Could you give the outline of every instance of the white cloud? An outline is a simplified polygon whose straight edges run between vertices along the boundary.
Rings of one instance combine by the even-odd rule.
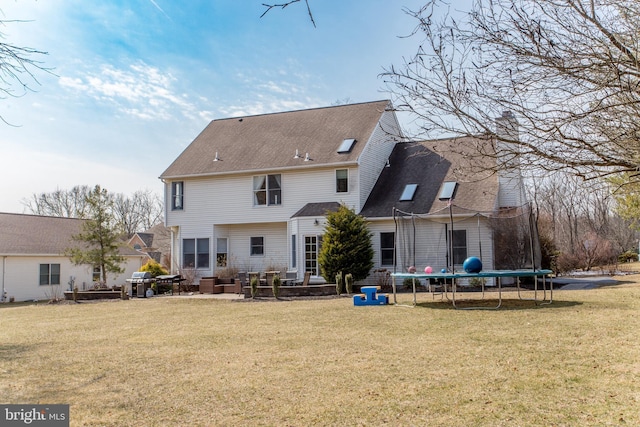
[[[99,72],[87,72],[80,76],[64,76],[59,79],[59,84],[66,89],[82,93],[96,100],[113,104],[120,112],[145,120],[164,120],[181,114],[188,117],[192,117],[197,114],[197,108],[189,100],[187,95],[174,93],[174,85],[176,78],[169,73],[140,62],[131,65],[126,69],[119,69],[107,64],[101,66]]]

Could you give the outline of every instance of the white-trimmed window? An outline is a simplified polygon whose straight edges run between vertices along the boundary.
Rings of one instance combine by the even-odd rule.
[[[200,269],[205,268],[209,268],[210,264],[209,238],[198,238],[196,239],[183,239],[183,268],[196,268]]]
[[[227,267],[228,261],[228,238],[216,238],[216,267]]]
[[[394,265],[394,248],[395,232],[380,232],[380,250],[381,262],[380,260],[382,266],[390,266]]]
[[[254,205],[266,205],[270,206],[275,205],[281,205],[282,201],[281,188],[281,174],[274,174],[272,175],[266,175],[254,176],[253,179]]]
[[[449,230],[449,236],[453,252],[453,259],[454,265],[461,265],[467,257],[467,235],[466,230],[454,230]]]
[[[39,273],[39,285],[60,285],[60,264],[40,264]]]
[[[172,182],[171,186],[172,190],[171,195],[171,206],[172,210],[182,210],[184,205],[184,181],[175,181],[177,182]]]
[[[348,192],[349,187],[348,183],[349,169],[336,169],[336,193],[343,193]]]
[[[250,255],[253,256],[263,256],[264,254],[264,237],[259,236],[261,237],[251,237],[250,240]]]

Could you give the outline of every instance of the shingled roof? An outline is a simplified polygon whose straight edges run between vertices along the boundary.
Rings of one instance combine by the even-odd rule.
[[[202,176],[237,172],[287,168],[302,168],[328,164],[351,163],[356,162],[384,112],[391,106],[388,100],[372,102],[243,117],[213,120],[162,174],[160,178],[167,179],[195,176]],[[339,146],[346,139],[356,139],[355,145],[348,153],[337,153]],[[310,160],[304,162],[307,152]],[[294,158],[297,151],[299,158]]]
[[[387,218],[392,216],[393,208],[412,213],[424,214],[428,213],[432,214],[447,209],[448,200],[439,200],[440,185],[446,181],[456,181],[458,185],[453,204],[455,210],[485,212],[495,210],[498,193],[498,179],[495,174],[480,172],[481,166],[493,161],[491,157],[465,156],[460,148],[466,144],[470,145],[485,144],[485,151],[491,148],[491,141],[487,139],[473,138],[457,138],[441,140],[400,143],[396,145],[389,159],[389,164],[382,172],[360,214],[368,218],[383,217]],[[401,196],[407,184],[418,184],[412,200],[400,201]],[[457,146],[455,152],[450,149]]]
[[[71,218],[7,213],[0,213],[0,255],[62,255],[69,247],[78,247],[78,242],[73,241],[72,236],[81,233],[84,220]],[[121,255],[141,255],[129,247],[122,247],[120,251]]]
[[[299,211],[292,215],[292,218],[303,217],[319,216],[323,216],[327,214],[327,212],[334,212],[338,211],[341,205],[337,202],[321,202],[319,203],[309,203],[304,206]]]

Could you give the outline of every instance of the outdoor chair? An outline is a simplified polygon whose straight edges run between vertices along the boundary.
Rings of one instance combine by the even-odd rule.
[[[287,271],[285,274],[285,278],[284,283],[288,284],[286,285],[294,285],[297,278],[297,273],[294,271]]]
[[[243,293],[243,288],[247,286],[248,286],[247,277],[247,273],[245,272],[240,272],[238,273],[238,277],[236,280],[236,287],[235,291],[239,294]]]
[[[432,299],[436,299],[435,298],[436,295],[440,295],[441,299],[443,299],[444,295],[444,282],[443,282],[438,279],[427,279],[427,286],[428,292],[432,294]]]
[[[276,273],[274,272],[266,272],[265,274],[265,278],[266,286],[272,286],[273,282],[273,279]]]
[[[302,282],[302,286],[308,286],[310,281],[311,276],[311,272],[305,272],[304,278]]]

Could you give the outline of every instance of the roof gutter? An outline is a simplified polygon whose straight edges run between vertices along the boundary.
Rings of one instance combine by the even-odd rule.
[[[291,171],[315,169],[329,168],[351,166],[357,166],[359,165],[358,161],[351,161],[349,162],[345,162],[325,163],[314,165],[293,166],[255,169],[233,171],[217,172],[213,172],[197,174],[166,176],[157,177],[163,182],[167,180],[190,178],[199,178],[229,175],[240,175],[275,172],[282,171]]]

